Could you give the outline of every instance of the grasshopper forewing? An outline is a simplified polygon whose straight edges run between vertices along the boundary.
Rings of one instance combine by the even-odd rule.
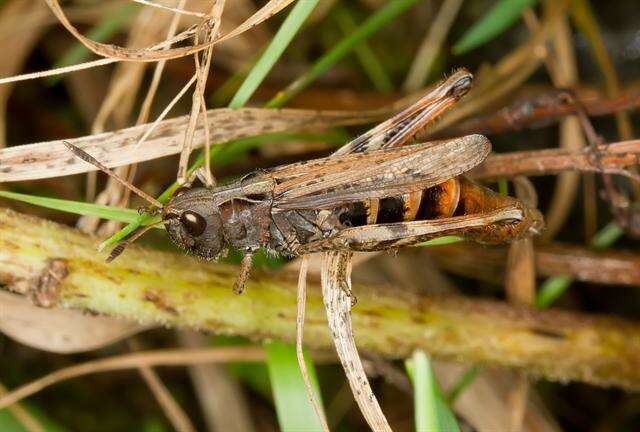
[[[364,199],[391,197],[426,189],[466,172],[483,161],[490,152],[491,145],[485,137],[480,135],[470,135],[461,138],[449,140],[445,142],[418,144],[399,148],[381,149],[330,157],[306,163],[290,165],[273,172],[273,176],[277,183],[273,190],[273,210],[330,209]]]

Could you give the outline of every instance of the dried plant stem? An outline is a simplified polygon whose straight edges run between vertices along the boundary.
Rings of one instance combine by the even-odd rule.
[[[119,259],[108,265],[103,262],[104,255],[94,251],[100,239],[82,234],[71,228],[7,210],[0,210],[0,283],[7,284],[30,280],[45,268],[49,258],[57,257],[67,261],[69,274],[60,284],[58,298],[59,307],[87,310],[139,322],[178,326],[243,335],[256,339],[275,338],[291,341],[295,339],[296,278],[286,274],[255,274],[248,283],[248,291],[237,297],[230,291],[238,269],[233,266],[201,262],[191,257],[155,251],[133,246]],[[436,356],[521,368],[532,374],[555,380],[579,380],[595,384],[640,389],[640,372],[635,361],[640,355],[640,324],[633,321],[567,312],[535,310],[527,307],[460,297],[432,297],[395,290],[391,286],[357,285],[352,286],[359,300],[351,313],[358,346],[361,350],[392,358],[404,358],[418,347]],[[332,346],[317,279],[309,279],[304,341],[310,349],[324,349]]]
[[[244,392],[241,382],[231,374],[225,364],[201,364],[189,366],[189,373],[191,382],[197,395],[206,426],[208,431],[243,432],[256,432],[251,413],[250,406]],[[208,335],[191,331],[181,331],[177,334],[182,345],[188,348],[208,347],[211,339]]]
[[[635,174],[625,169],[640,164],[640,140],[630,140],[599,146],[596,152],[589,148],[579,150],[557,149],[515,152],[490,155],[484,163],[473,170],[469,173],[471,177],[487,180],[503,177],[550,175],[569,170],[595,172],[603,172],[611,174],[620,174],[635,178]]]
[[[63,67],[36,72],[28,73],[20,75],[0,78],[0,85],[22,81],[44,78],[91,68],[110,64],[118,62],[118,59],[106,58],[100,59]]]
[[[26,431],[31,432],[45,432],[45,428],[39,423],[37,419],[32,416],[24,407],[18,404],[14,404],[8,408],[17,421],[21,424]],[[0,384],[0,396],[5,395],[7,391],[3,384]]]
[[[167,388],[162,382],[155,371],[150,366],[143,366],[137,369],[144,380],[173,426],[178,431],[190,432],[196,430],[189,418],[173,397]]]
[[[178,169],[178,182],[182,184],[186,183],[188,175],[188,162],[192,148],[199,114],[204,110],[203,119],[204,123],[206,120],[206,108],[204,105],[204,90],[209,74],[213,51],[212,45],[202,52],[202,59],[197,52],[195,56],[196,74],[197,78],[196,85],[192,98],[192,105],[187,128],[185,132],[185,136],[182,146]],[[217,0],[213,5],[210,12],[210,20],[205,22],[204,35],[205,42],[210,43],[218,36],[221,21],[221,17],[225,4],[225,0]],[[213,184],[210,170],[206,175],[208,186]],[[205,134],[208,139],[208,125],[205,125]],[[198,32],[194,41],[198,44]],[[206,149],[212,143],[206,142]]]
[[[640,286],[640,255],[629,252],[619,251],[592,251],[583,246],[554,243],[536,246],[535,257],[536,271],[542,276],[569,276],[581,281],[600,284],[615,285]],[[453,273],[493,283],[502,283],[505,272],[506,250],[500,247],[490,248],[469,243],[441,246],[430,251],[430,255],[438,262],[439,266]]]
[[[577,105],[561,95],[566,94],[566,90],[551,90],[547,88],[536,88],[533,96],[528,95],[517,99],[509,105],[497,111],[471,118],[442,131],[437,136],[443,138],[477,133],[488,135],[504,133],[515,130],[543,128],[555,123],[567,116],[576,113]],[[577,102],[588,116],[607,116],[625,109],[637,109],[640,105],[640,92],[636,85],[628,85],[620,95],[615,97],[606,96],[590,89],[575,88]]]
[[[568,19],[568,17],[564,16],[554,22],[551,43],[552,48],[545,57],[548,71],[554,85],[558,87],[574,88],[578,80],[578,72]],[[566,221],[576,199],[580,182],[580,177],[578,173],[564,172],[557,177],[555,188],[545,215],[545,230],[542,234],[542,238],[548,241],[554,238]],[[586,142],[577,117],[572,116],[561,120],[560,125],[560,147],[575,151],[585,147]],[[594,219],[595,191],[584,188],[585,207],[585,222]],[[546,1],[543,6],[547,9],[557,7],[554,1]]]
[[[534,247],[532,237],[526,237],[515,241],[508,246],[508,250],[506,266],[505,289],[508,301],[515,304],[534,305],[536,281]],[[520,371],[514,380],[516,384],[508,396],[509,426],[509,432],[520,432],[523,428],[524,421],[529,399],[529,381],[525,371]],[[518,177],[514,179],[514,184],[517,198],[533,208],[537,207],[537,197],[534,187],[526,177]]]
[[[262,347],[247,346],[193,349],[182,349],[147,351],[111,357],[90,361],[58,370],[20,387],[0,397],[0,409],[10,406],[23,399],[59,382],[89,374],[136,368],[156,366],[180,366],[207,363],[222,363],[234,361],[259,362],[266,360],[266,355]]]
[[[200,44],[163,50],[164,46],[171,45],[179,40],[183,40],[192,36],[196,32],[194,28],[187,29],[172,40],[167,40],[159,44],[143,48],[129,48],[96,42],[82,35],[75,26],[73,26],[60,6],[58,0],[44,0],[63,26],[88,49],[99,55],[116,59],[120,61],[151,62],[164,59],[172,59],[190,55],[206,49],[225,40],[236,36],[254,27],[279,12],[294,0],[271,0],[259,10],[230,32],[226,34]]]
[[[557,7],[549,11],[542,22],[539,30],[532,35],[529,40],[519,46],[499,61],[492,69],[492,73],[484,75],[482,80],[478,80],[477,84],[467,97],[445,114],[444,114],[439,122],[417,134],[419,140],[426,136],[436,133],[451,126],[461,120],[479,112],[520,86],[538,67],[545,49],[545,44],[550,34],[553,23],[562,16],[565,6],[564,2],[558,2]]]

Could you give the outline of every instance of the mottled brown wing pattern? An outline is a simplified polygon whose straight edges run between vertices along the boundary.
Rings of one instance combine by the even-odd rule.
[[[287,166],[270,172],[277,184],[274,189],[273,210],[279,210],[331,208],[354,201],[372,198],[381,198],[405,194],[427,188],[462,174],[482,162],[490,151],[491,145],[486,137],[479,135],[471,135],[437,143],[418,144],[399,148],[383,149],[331,157]]]

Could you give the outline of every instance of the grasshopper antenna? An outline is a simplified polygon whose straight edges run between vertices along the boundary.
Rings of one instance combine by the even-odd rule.
[[[163,219],[154,223],[148,225],[142,228],[137,232],[131,236],[131,237],[120,242],[113,248],[109,255],[106,259],[106,263],[110,263],[120,255],[125,249],[129,245],[134,242],[152,228],[156,226],[165,222]]]
[[[160,202],[135,186],[122,178],[110,169],[83,150],[67,141],[63,141],[63,144],[76,156],[86,162],[94,166],[109,176],[128,189],[154,206],[161,209],[164,206]]]

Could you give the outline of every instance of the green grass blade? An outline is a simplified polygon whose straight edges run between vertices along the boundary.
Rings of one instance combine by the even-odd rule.
[[[377,90],[384,92],[389,92],[393,90],[393,85],[382,64],[373,50],[365,40],[353,48],[365,72]],[[357,25],[348,9],[340,4],[335,11],[335,15],[337,22],[343,33],[347,36],[351,34],[357,29]]]
[[[452,387],[448,391],[445,398],[449,405],[452,406],[457,398],[473,381],[476,377],[479,371],[478,365],[473,365],[467,369]]]
[[[482,45],[496,37],[512,25],[520,16],[525,8],[533,6],[538,0],[500,0],[471,27],[455,44],[452,49],[453,53],[458,55],[466,53]]]
[[[573,278],[566,276],[558,276],[546,279],[544,283],[540,287],[536,295],[535,302],[536,307],[541,308],[547,308],[561,296],[569,287],[573,281]]]
[[[274,397],[280,430],[284,432],[317,431],[322,431],[322,427],[310,400],[298,365],[294,346],[278,341],[265,343],[269,374]],[[315,393],[321,403],[321,398],[313,365],[307,360],[307,367]],[[309,359],[308,354],[304,358]]]
[[[298,0],[295,5],[280,27],[263,54],[254,66],[234,96],[229,105],[230,108],[239,108],[244,106],[254,92],[280,57],[293,38],[316,6],[319,0]]]
[[[547,308],[561,296],[562,296],[571,285],[574,279],[569,276],[557,276],[549,278],[541,285],[536,294],[535,305],[540,308]],[[622,229],[616,224],[612,222],[607,225],[595,234],[590,243],[590,248],[596,250],[605,250],[612,246],[624,233]]]
[[[0,197],[16,200],[43,207],[75,214],[95,216],[100,218],[128,223],[135,221],[140,215],[136,210],[125,208],[121,208],[69,200],[60,199],[30,195],[5,191],[0,191]]]
[[[117,33],[128,21],[139,7],[139,5],[132,3],[128,3],[123,6],[104,18],[95,26],[88,31],[86,36],[90,39],[99,42],[103,42],[109,39]],[[63,55],[61,59],[54,64],[52,68],[57,68],[71,65],[79,63],[88,58],[90,52],[82,43],[77,42]],[[50,84],[55,84],[62,79],[62,75],[47,77],[46,82]]]
[[[321,57],[310,69],[280,92],[270,101],[266,105],[267,108],[273,108],[282,106],[294,96],[305,88],[319,76],[325,72],[362,42],[366,40],[383,26],[391,20],[407,10],[411,6],[419,0],[394,0],[387,3],[380,9],[359,26],[347,37],[342,40],[332,49]]]
[[[595,250],[603,250],[608,248],[612,246],[624,233],[622,229],[614,222],[608,224],[594,235],[590,242],[590,247]]]
[[[406,368],[414,387],[414,408],[416,431],[421,432],[435,432],[439,431],[448,432],[459,432],[460,430],[454,416],[442,396],[438,386],[428,357],[423,351],[419,350],[413,353],[411,360],[406,361]]]
[[[46,412],[30,404],[23,404],[23,408],[42,426],[42,428],[48,432],[63,432],[67,429],[64,428],[49,417]],[[9,409],[2,409],[0,412],[0,431],[5,432],[29,432],[31,429],[26,428],[22,423],[18,421]]]
[[[498,190],[500,194],[504,195],[508,195],[509,191],[509,186],[507,178],[503,177],[502,177],[498,179]]]
[[[416,244],[416,247],[430,247],[434,246],[445,245],[460,242],[465,239],[459,236],[452,235],[450,236],[444,236],[436,238],[423,242]]]

